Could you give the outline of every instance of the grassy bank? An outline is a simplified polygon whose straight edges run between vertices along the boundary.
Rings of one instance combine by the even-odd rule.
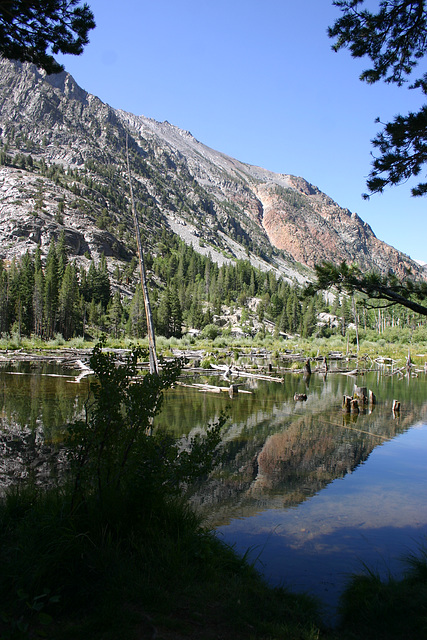
[[[59,640],[127,640],[144,638],[173,639],[293,639],[297,640],[334,639],[400,639],[425,637],[427,617],[427,570],[426,555],[413,562],[411,572],[402,580],[383,584],[373,575],[355,578],[344,595],[341,628],[334,630],[323,629],[315,602],[307,597],[268,587],[252,567],[203,528],[183,500],[175,499],[151,501],[135,492],[112,496],[101,505],[95,499],[76,512],[70,508],[71,495],[63,490],[37,491],[28,488],[9,494],[0,506],[1,537],[0,554],[1,638],[25,639],[43,637]]]
[[[116,496],[101,507],[94,501],[79,513],[71,513],[68,496],[62,492],[37,493],[28,489],[10,496],[1,507],[1,610],[3,615],[2,638],[31,638],[43,629],[47,637],[61,639],[110,639],[153,638],[156,631],[158,638],[297,638],[309,640],[319,637],[317,610],[309,599],[268,588],[250,566],[203,529],[184,503],[175,499],[151,504],[137,495]]]

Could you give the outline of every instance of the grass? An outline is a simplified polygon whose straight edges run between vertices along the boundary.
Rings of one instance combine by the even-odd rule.
[[[59,640],[152,638],[155,630],[158,638],[291,638],[313,640],[321,636],[316,605],[311,599],[268,587],[252,567],[202,527],[183,500],[171,500],[151,504],[137,495],[116,496],[101,509],[95,502],[82,512],[72,513],[67,495],[63,490],[37,491],[27,488],[9,494],[0,507],[2,572],[0,580],[1,610],[4,623],[0,628],[0,638],[32,638],[43,629],[47,637]],[[6,635],[12,628],[15,635]]]
[[[422,639],[427,637],[427,552],[421,549],[419,557],[412,556],[406,559],[407,569],[406,573],[402,579],[396,580],[391,576],[385,581],[381,580],[378,575],[366,569],[365,574],[354,576],[350,582],[342,597],[340,610],[341,616],[341,632],[346,635],[350,629],[352,634],[344,637],[353,638],[364,638],[368,640],[400,640],[406,638]]]
[[[342,598],[340,627],[328,630],[321,625],[317,603],[308,596],[292,594],[284,589],[269,587],[251,565],[204,528],[183,498],[151,500],[132,491],[110,497],[101,507],[98,501],[89,502],[84,509],[72,511],[67,490],[58,488],[46,490],[25,487],[11,490],[0,504],[0,559],[2,567],[0,578],[0,639],[28,640],[39,636],[59,640],[127,640],[156,637],[160,640],[244,640],[399,640],[425,638],[427,628],[427,552],[407,559],[408,571],[400,581],[390,578],[383,582],[372,572],[353,577]]]
[[[297,337],[285,340],[268,334],[264,337],[259,334],[253,338],[233,338],[229,336],[219,336],[211,340],[201,337],[196,338],[185,335],[182,339],[157,337],[157,348],[159,353],[171,354],[174,349],[195,349],[218,353],[225,349],[241,352],[249,352],[255,349],[266,349],[276,355],[289,351],[301,353],[307,357],[323,356],[335,351],[356,356],[356,345],[353,337],[348,341],[346,336],[335,334],[328,338],[304,338]],[[412,332],[410,337],[401,331],[401,340],[399,340],[399,332],[395,329],[389,329],[383,334],[379,335],[372,331],[361,332],[360,341],[359,358],[383,356],[392,358],[405,364],[409,349],[413,363],[421,365],[427,360],[427,341],[426,332],[420,330]],[[65,341],[59,333],[53,340],[44,341],[37,337],[24,337],[15,333],[11,335],[3,334],[0,338],[0,350],[33,349],[93,348],[96,341],[86,341],[81,337]],[[148,348],[147,338],[136,341],[129,338],[119,338],[107,337],[106,347],[129,349],[135,342]]]

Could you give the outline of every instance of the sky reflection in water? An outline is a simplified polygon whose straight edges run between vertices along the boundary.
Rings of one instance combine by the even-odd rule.
[[[250,549],[250,556],[271,584],[287,586],[296,591],[305,591],[317,595],[325,603],[331,619],[340,594],[349,574],[361,571],[365,565],[385,576],[390,572],[397,575],[403,570],[402,557],[420,548],[427,535],[427,484],[425,474],[427,455],[427,424],[417,424],[408,431],[374,449],[366,461],[344,477],[335,480],[319,493],[297,506],[286,509],[270,509],[248,518],[234,518],[228,525],[218,527],[217,531],[221,538],[242,554]]]
[[[419,548],[427,536],[427,432],[426,375],[402,379],[373,372],[356,381],[372,390],[379,400],[375,408],[361,412],[359,416],[342,415],[342,394],[352,394],[355,378],[342,375],[312,376],[309,382],[294,374],[285,374],[283,383],[244,382],[252,394],[239,394],[231,400],[227,394],[201,394],[198,390],[177,388],[166,394],[162,413],[155,419],[158,425],[173,430],[177,437],[196,432],[217,418],[224,409],[229,416],[229,424],[224,433],[227,457],[219,473],[201,487],[193,499],[195,505],[205,510],[210,525],[216,528],[220,537],[242,554],[250,548],[250,556],[272,585],[283,584],[297,591],[307,591],[320,597],[332,613],[349,574],[360,571],[364,564],[386,576],[390,571],[397,576],[403,567],[400,558]],[[46,366],[19,365],[0,369],[1,420],[4,430],[9,424],[14,430],[41,428],[47,440],[59,438],[64,425],[80,416],[88,393],[87,383],[78,385],[69,383],[72,372]],[[402,414],[393,420],[391,409],[393,397],[402,401]],[[295,392],[307,392],[307,402],[295,403]],[[8,461],[3,455],[6,475]]]

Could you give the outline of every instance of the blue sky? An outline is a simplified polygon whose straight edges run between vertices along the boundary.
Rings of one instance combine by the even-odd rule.
[[[200,141],[239,160],[277,172],[302,176],[326,193],[340,205],[358,213],[372,228],[377,237],[416,259],[427,261],[427,228],[426,199],[410,197],[410,185],[399,186],[365,201],[360,196],[366,190],[365,179],[370,170],[372,148],[370,141],[380,129],[375,117],[385,121],[419,108],[423,99],[419,92],[384,84],[369,86],[359,81],[358,76],[368,63],[353,60],[347,51],[333,52],[326,30],[340,14],[330,0],[217,0],[211,3],[200,0],[155,0],[122,0],[118,3],[105,0],[87,0],[95,15],[97,27],[90,35],[90,42],[81,57],[65,56],[58,57],[82,88],[114,107],[170,123],[189,131]]]

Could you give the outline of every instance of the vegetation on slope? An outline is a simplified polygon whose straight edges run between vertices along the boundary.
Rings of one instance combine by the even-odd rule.
[[[204,332],[205,337],[230,336],[237,331],[248,336],[269,333],[276,335],[298,335],[303,338],[345,335],[353,341],[355,327],[361,334],[381,336],[396,329],[403,337],[406,330],[422,332],[427,319],[403,307],[370,309],[363,305],[363,297],[353,299],[345,295],[337,296],[329,303],[320,294],[307,297],[301,287],[288,283],[272,271],[262,272],[245,260],[219,266],[174,236],[165,232],[160,234],[153,253],[146,255],[145,260],[150,280],[150,294],[156,335],[179,338],[190,329]],[[97,262],[87,257],[85,265],[78,267],[68,254],[63,232],[56,242],[52,241],[45,261],[38,248],[33,256],[27,252],[20,261],[14,259],[10,264],[0,263],[0,332],[4,335],[30,336],[50,340],[60,334],[65,341],[75,337],[95,338],[106,332],[114,338],[143,338],[146,334],[146,319],[136,260],[113,267],[102,254]]]

